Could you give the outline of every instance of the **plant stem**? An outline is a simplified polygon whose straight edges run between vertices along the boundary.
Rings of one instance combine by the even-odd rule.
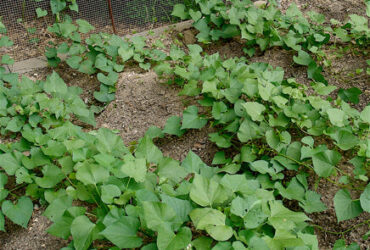
[[[364,221],[351,227],[348,229],[341,232],[331,231],[327,230],[321,226],[316,224],[310,224],[310,225],[319,229],[327,233],[339,235],[347,233],[360,226],[366,224],[370,224],[370,220],[365,220],[367,221]]]
[[[351,186],[347,185],[343,185],[332,180],[328,177],[324,177],[326,180],[335,185],[341,188],[347,188],[356,190],[360,190],[360,191],[364,190],[363,188],[359,188],[355,187],[352,185]],[[315,169],[311,166],[302,162],[296,160],[286,155],[279,153],[278,154],[278,155],[286,158],[294,162],[299,165],[303,166],[312,170],[314,170]],[[347,176],[350,176],[346,174],[347,173],[341,172],[343,174]]]
[[[17,186],[14,188],[8,191],[11,193],[14,191],[15,191],[26,186],[28,184],[25,183],[23,184],[22,184],[18,186]]]
[[[26,1],[27,0],[24,0],[22,4],[22,21],[24,21],[25,15],[25,9],[26,5],[25,7]]]
[[[87,212],[85,212],[85,214],[95,218],[96,218],[98,217],[94,214]]]

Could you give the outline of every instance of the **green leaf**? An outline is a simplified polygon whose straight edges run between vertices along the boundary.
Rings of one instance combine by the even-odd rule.
[[[145,181],[146,173],[147,173],[146,160],[144,159],[133,159],[129,161],[125,161],[125,162],[121,167],[121,171],[126,175],[130,177],[135,179],[136,182],[143,182]]]
[[[318,13],[314,11],[309,11],[308,14],[311,20],[319,24],[321,24],[325,22],[325,15]]]
[[[52,188],[66,177],[64,173],[62,172],[60,168],[55,165],[51,164],[44,166],[42,170],[43,176],[44,177],[36,177],[35,180],[36,184],[43,188]]]
[[[3,190],[8,181],[8,178],[6,174],[2,173],[0,173],[0,191],[2,188]]]
[[[21,117],[15,116],[17,117],[13,117],[8,123],[6,127],[6,130],[8,130],[15,133],[15,132],[19,132],[22,128],[25,123],[23,119]]]
[[[367,212],[370,213],[370,184],[368,184],[363,192],[360,197],[360,201],[362,209]]]
[[[268,173],[274,179],[279,179],[283,178],[279,176],[276,171],[273,167],[270,167],[268,162],[264,160],[258,160],[251,163],[250,164],[251,169],[254,171],[259,172],[259,173],[264,174]]]
[[[172,12],[171,15],[178,17],[183,20],[188,18],[189,16],[186,10],[186,6],[183,4],[176,4],[174,7]]]
[[[26,183],[33,183],[32,175],[30,175],[27,169],[23,167],[16,171],[16,182],[17,184]],[[0,198],[1,200],[1,196]]]
[[[191,242],[192,246],[194,246],[196,250],[210,250],[213,240],[210,238],[205,236],[201,236],[201,237],[195,239]]]
[[[53,72],[51,75],[52,76],[48,76],[44,84],[44,89],[47,93],[54,94],[66,95],[68,93],[68,89],[67,86],[62,78],[54,71]]]
[[[196,37],[197,37],[199,42],[208,43],[209,43],[210,39],[210,32],[211,30],[207,23],[206,19],[202,19],[202,18],[196,22],[192,25],[200,32]]]
[[[360,118],[365,122],[370,124],[370,106],[366,106],[361,113]]]
[[[329,135],[331,138],[335,140],[335,144],[341,149],[344,150],[348,150],[356,146],[359,142],[359,138],[355,135],[353,133],[351,129],[347,127],[345,128],[330,127],[325,133]]]
[[[66,210],[72,206],[72,201],[73,201],[72,197],[69,196],[65,194],[58,197],[51,201],[49,200],[50,205],[48,206],[43,214],[45,216],[52,221],[55,222],[62,217]]]
[[[207,226],[206,230],[212,238],[218,241],[226,241],[232,237],[233,235],[233,231],[232,227],[225,225],[216,226],[212,225],[208,225],[210,226]]]
[[[300,204],[300,205],[304,210],[307,213],[321,212],[326,210],[327,208],[325,204],[320,200],[321,196],[321,195],[316,193],[316,192],[309,190],[305,193],[305,198]]]
[[[361,214],[363,210],[362,211],[361,205],[359,200],[353,201],[349,192],[347,189],[342,189],[338,191],[334,197],[334,205],[336,214],[338,221],[338,222],[354,218]]]
[[[163,155],[161,151],[156,147],[152,141],[148,136],[144,136],[140,141],[140,142],[135,152],[135,156],[138,158],[143,158],[152,163],[159,163],[159,162],[163,157]]]
[[[196,22],[202,17],[202,13],[199,11],[195,11],[192,9],[189,10],[189,14],[191,18],[191,20],[192,18],[194,22]]]
[[[7,217],[13,222],[25,228],[27,228],[28,223],[32,215],[33,209],[33,204],[30,198],[23,196],[18,199],[16,206],[11,201],[7,200],[2,203],[2,210],[3,214]]]
[[[238,138],[241,142],[247,142],[254,139],[260,138],[262,133],[264,133],[264,127],[257,124],[253,122],[248,118],[243,121],[240,126],[237,134]]]
[[[49,234],[65,239],[69,239],[68,238],[70,235],[70,229],[74,218],[71,216],[70,216],[64,215],[66,216],[62,216],[55,220],[53,224],[46,230]]]
[[[200,173],[200,171],[203,167],[204,168],[208,166],[201,160],[199,156],[194,153],[194,152],[190,150],[185,158],[182,163],[182,167],[188,171],[190,173]]]
[[[317,153],[312,156],[313,166],[316,173],[321,177],[328,177],[333,174],[334,170],[334,168],[340,160],[341,159],[341,155],[336,151],[330,150],[325,150],[325,151]]]
[[[164,158],[159,162],[158,167],[158,176],[161,178],[165,179],[169,179],[175,182],[176,183],[180,183],[187,175],[188,174],[186,170],[182,167],[180,167],[179,162],[170,158]]]
[[[241,161],[244,162],[251,162],[255,161],[255,160],[257,157],[253,151],[253,149],[249,146],[244,145],[241,149]]]
[[[233,249],[236,250],[247,250],[247,249],[241,241],[234,241],[232,245]]]
[[[341,109],[331,108],[333,109],[328,109],[327,112],[328,115],[331,123],[336,126],[340,127],[344,127],[346,125],[347,121],[346,115],[344,111],[340,110]]]
[[[306,52],[302,50],[299,50],[298,52],[298,56],[296,57],[295,55],[293,58],[294,62],[300,65],[303,65],[308,66],[313,60],[311,56]]]
[[[255,102],[247,102],[241,105],[246,109],[246,111],[253,121],[262,121],[263,119],[263,113],[266,109],[265,106],[259,103]]]
[[[184,95],[187,96],[198,96],[200,94],[201,90],[198,86],[197,81],[193,81],[191,80],[183,86],[183,88],[179,93],[180,96]]]
[[[346,241],[343,239],[339,239],[338,241],[337,239],[333,247],[333,250],[360,250],[360,246],[356,243],[355,242],[350,244],[349,246],[346,245]]]
[[[90,246],[93,240],[93,235],[95,227],[95,224],[90,221],[89,218],[84,215],[83,215],[76,217],[73,221],[71,227],[71,233],[74,240],[74,247],[78,250],[87,250]]]
[[[49,140],[45,146],[45,147],[42,148],[42,151],[45,155],[55,157],[61,157],[66,152],[66,148],[63,143],[52,140]]]
[[[316,92],[317,93],[320,95],[328,95],[332,92],[337,89],[337,87],[333,85],[326,85],[320,82],[319,82],[317,83],[316,83],[312,86]]]
[[[233,231],[231,227],[225,225],[225,221],[226,217],[223,213],[215,209],[209,208],[198,208],[193,210],[190,214],[191,219],[193,222],[197,230],[206,230],[210,234],[213,239],[220,241],[225,241],[232,237]]]
[[[301,157],[301,150],[302,146],[300,142],[296,141],[295,141],[288,146],[286,154],[289,157],[297,161],[300,161]]]
[[[151,66],[151,64],[149,63],[139,63],[139,67],[147,71],[149,71],[149,70]]]
[[[82,60],[83,60],[83,58],[79,56],[71,56],[73,57],[69,57],[66,61],[67,65],[74,69],[78,69]]]
[[[343,89],[341,88],[338,92],[338,96],[342,99],[347,102],[351,102],[355,104],[358,104],[359,102],[359,97],[362,92],[361,90],[355,87],[347,89]]]
[[[9,38],[8,36],[2,36],[0,39],[0,47],[10,47],[14,44],[13,43]]]
[[[77,19],[76,22],[79,26],[79,32],[86,34],[87,33],[95,29],[90,23],[85,20],[79,19]]]
[[[187,221],[188,220],[188,216],[190,212],[193,208],[190,201],[189,200],[185,200],[173,197],[163,194],[159,195],[161,196],[162,203],[164,203],[168,205],[176,212],[178,221],[183,222]]]
[[[268,219],[272,226],[276,229],[287,230],[291,230],[295,228],[297,224],[300,224],[310,219],[303,213],[301,212],[294,212],[285,207],[278,201],[270,201],[271,217],[268,218]]]
[[[227,38],[232,38],[239,35],[240,33],[240,29],[239,31],[238,26],[229,24],[224,24],[223,26],[222,24],[221,30],[211,30],[210,33],[212,37],[213,40],[219,40],[220,38],[229,39]]]
[[[302,201],[304,197],[305,193],[305,188],[301,185],[297,179],[297,178],[294,177],[289,183],[286,189],[283,186],[280,182],[276,182],[275,185],[275,186],[283,197],[291,200],[295,200]]]
[[[231,203],[231,207],[230,212],[233,214],[243,218],[246,214],[247,213],[246,211],[249,207],[249,206],[248,202],[239,196],[237,196]]]
[[[116,158],[111,155],[105,154],[100,154],[102,153],[94,155],[94,158],[98,163],[104,167],[108,168],[109,169],[116,160]],[[69,162],[67,161],[66,161],[67,163]]]
[[[78,12],[79,10],[77,2],[77,0],[73,1],[75,0],[72,0],[69,6],[68,6],[70,10]]]
[[[109,176],[109,171],[105,168],[101,166],[87,162],[84,162],[84,163],[78,166],[76,165],[77,169],[76,174],[76,179],[80,181],[86,185],[91,184],[95,185],[99,183],[101,183],[107,180]]]
[[[121,58],[123,62],[125,62],[132,58],[134,55],[134,49],[130,48],[124,48],[122,47],[118,49],[118,53]]]
[[[53,14],[56,14],[63,10],[66,6],[66,2],[62,0],[50,0],[50,6]]]
[[[195,106],[189,106],[183,113],[183,120],[182,124],[181,129],[200,129],[206,125],[207,123],[207,119],[199,117],[198,116],[198,108]]]
[[[190,192],[190,198],[195,202],[200,205],[204,207],[208,206],[212,206],[214,204],[221,204],[230,198],[231,198],[232,192],[230,189],[224,187],[214,180],[205,178],[203,176],[196,174],[194,178]]]
[[[155,138],[162,138],[164,137],[163,133],[161,129],[155,126],[150,126],[152,127],[149,127],[145,133],[145,135],[149,137],[149,138],[153,140]]]
[[[37,8],[36,10],[37,18],[40,18],[46,16],[48,14],[47,10],[44,10],[40,8]]]
[[[95,67],[93,66],[94,64],[95,63],[91,60],[86,60],[81,63],[80,64],[79,69],[78,67],[79,72],[90,75],[95,73],[96,71]]]
[[[106,204],[112,204],[114,198],[119,196],[121,195],[121,191],[118,186],[112,184],[108,184],[106,185],[102,185],[101,188],[101,200]]]
[[[181,136],[185,133],[185,130],[181,130],[181,118],[177,116],[171,116],[167,121],[165,126],[163,130],[163,133],[165,133],[178,136],[180,137]]]
[[[172,45],[170,51],[170,56],[172,60],[178,60],[182,58],[186,55],[184,51],[176,46]]]
[[[115,134],[110,130],[105,128],[101,128],[96,135],[97,140],[96,143],[97,150],[102,153],[115,156],[120,157],[124,154],[129,152],[122,140],[121,137]]]
[[[98,80],[102,83],[109,86],[114,86],[118,80],[119,74],[113,71],[112,71],[106,76],[102,73],[98,73],[97,76]]]
[[[4,228],[5,224],[5,220],[4,216],[0,210],[0,231],[6,232],[5,231],[5,226]]]
[[[139,248],[142,244],[142,239],[136,235],[140,226],[140,221],[136,218],[127,216],[123,216],[117,221],[113,223],[108,225],[100,234],[104,236],[107,239],[120,248],[128,249],[129,248]]]
[[[13,59],[8,55],[6,54],[2,56],[1,62],[2,64],[13,65],[14,63],[14,59]]]
[[[263,210],[262,203],[261,203],[257,201],[256,202],[252,204],[252,205],[248,210],[246,214],[243,219],[245,228],[248,229],[252,229],[257,228],[264,224],[267,218],[268,218],[268,214],[267,212]]]
[[[232,190],[232,192],[239,192],[243,194],[244,195],[249,195],[255,193],[256,191],[259,187],[260,186],[258,181],[256,180],[247,180],[246,176],[244,175],[231,175],[227,174],[222,177],[222,178],[220,183],[225,187]]]
[[[144,203],[143,201],[143,214],[146,224],[150,230],[151,229],[157,231],[165,229],[169,230],[173,230],[177,225],[178,224],[174,224],[177,220],[177,215],[176,213],[170,205],[164,203],[156,202],[149,202],[145,201]]]
[[[284,148],[285,148],[289,145],[291,141],[291,137],[289,133],[290,132],[284,131],[282,132],[277,134],[272,130],[270,130],[266,132],[265,137],[266,135],[266,140],[269,146],[279,152]]]
[[[232,144],[230,140],[232,138],[227,138],[227,137],[218,133],[211,133],[207,136],[209,136],[210,141],[216,143],[217,146],[221,148],[229,148]]]
[[[0,154],[0,165],[5,171],[8,175],[14,175],[18,168],[19,169],[21,166],[21,162],[11,153]]]
[[[307,136],[301,139],[302,143],[309,145],[311,148],[314,146],[314,140],[311,136]]]
[[[175,250],[186,249],[189,244],[191,241],[192,235],[191,230],[187,227],[183,227],[178,230],[177,234],[175,234],[169,230],[160,230],[158,233],[157,241],[157,245],[159,250]]]

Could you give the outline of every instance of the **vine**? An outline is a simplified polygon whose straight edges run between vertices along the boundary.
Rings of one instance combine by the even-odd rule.
[[[54,72],[44,81],[32,81],[26,77],[6,72],[4,67],[0,67],[0,133],[8,142],[0,144],[0,230],[5,230],[4,217],[25,228],[32,215],[34,201],[46,206],[44,215],[54,223],[46,230],[51,234],[64,239],[72,239],[67,249],[87,249],[98,240],[119,248],[164,249],[296,249],[300,247],[319,249],[314,228],[342,235],[370,221],[363,221],[342,232],[334,232],[310,223],[307,215],[327,210],[319,194],[309,188],[308,176],[318,176],[341,186],[333,199],[338,222],[351,219],[370,211],[369,149],[370,105],[358,112],[340,95],[334,100],[325,98],[337,88],[328,85],[312,55],[320,54],[319,48],[329,42],[331,33],[346,37],[360,46],[368,45],[368,29],[359,16],[352,16],[348,24],[333,29],[323,25],[323,17],[316,13],[310,13],[311,24],[294,5],[284,16],[272,3],[264,9],[255,8],[249,1],[230,1],[233,6],[217,0],[208,1],[196,0],[199,10],[177,5],[173,14],[181,18],[193,17],[201,43],[240,35],[247,40],[246,54],[254,55],[257,46],[263,51],[275,45],[296,51],[295,63],[307,66],[315,93],[308,95],[306,86],[284,76],[284,71],[264,63],[249,63],[243,58],[222,59],[218,54],[207,55],[199,45],[190,45],[184,50],[172,45],[169,54],[160,49],[147,46],[144,38],[138,36],[124,41],[118,36],[101,33],[92,34],[83,40],[80,35],[94,30],[84,19],[73,22],[68,18],[54,24],[49,30],[66,41],[47,49],[46,56],[51,67],[61,63],[60,54],[66,54],[66,63],[72,68],[90,75],[96,75],[101,84],[100,90],[94,93],[95,99],[105,103],[113,100],[118,74],[129,64],[136,64],[144,70],[153,69],[162,79],[182,87],[180,94],[198,98],[198,105],[187,106],[181,117],[170,117],[163,129],[151,127],[135,146],[128,148],[117,134],[105,128],[95,129],[94,112],[80,99],[81,89],[69,86]],[[182,136],[189,130],[200,129],[206,126],[215,127],[215,132],[208,137],[219,149],[209,167],[191,150],[182,162],[164,156],[152,141],[164,135]],[[301,211],[292,211],[283,205],[286,200],[296,201]],[[343,172],[339,166],[344,159],[354,167],[351,173]],[[350,188],[363,191],[358,199],[351,198]],[[11,46],[12,42],[5,36],[1,36],[0,46]],[[5,54],[0,61],[5,65],[15,62]],[[344,183],[338,183],[330,178],[337,175],[343,176]],[[346,247],[345,242],[338,240],[333,249]],[[348,161],[342,157],[342,151],[351,157]],[[318,139],[323,137],[326,144],[319,145]],[[78,120],[84,125],[78,126],[73,123]],[[0,29],[6,29],[1,22]],[[8,179],[15,179],[15,185]]]

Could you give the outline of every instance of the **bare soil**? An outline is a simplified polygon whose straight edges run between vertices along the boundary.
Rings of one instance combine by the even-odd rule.
[[[53,250],[60,249],[68,245],[67,241],[61,239],[51,235],[46,232],[46,229],[52,224],[46,217],[42,216],[43,209],[40,209],[36,204],[30,221],[27,229],[21,227],[10,222],[11,221],[6,220],[6,229],[7,233],[0,232],[0,250],[33,250],[44,249]]]
[[[281,0],[281,7],[284,11],[288,8],[291,3],[296,3],[300,10],[304,12],[309,11],[315,11],[324,14],[329,21],[332,18],[343,22],[343,21],[347,20],[349,14],[353,14],[364,15],[366,7],[363,0],[342,0],[338,1],[328,0]]]
[[[108,105],[105,109],[97,118],[98,126],[119,130],[122,137],[126,143],[136,141],[143,136],[147,129],[151,126],[163,127],[167,119],[173,115],[181,115],[183,108],[182,100],[177,94],[177,90],[172,87],[159,84],[155,73],[153,72],[142,74],[131,72],[126,72],[121,74],[120,80],[117,87],[116,99]]]

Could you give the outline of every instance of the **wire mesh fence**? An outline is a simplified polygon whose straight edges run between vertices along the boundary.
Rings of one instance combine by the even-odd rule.
[[[42,0],[38,1],[32,0],[0,0],[0,17],[2,21],[6,26],[8,31],[7,35],[14,41],[14,46],[9,53],[17,59],[24,59],[42,54],[45,46],[49,43],[52,38],[46,28],[55,21],[51,15],[50,4],[49,0]],[[145,30],[161,26],[175,21],[171,16],[171,12],[174,5],[185,1],[181,0],[111,0],[112,12],[118,35],[124,35],[135,31],[139,32]],[[96,27],[96,32],[103,32],[112,33],[113,31],[107,0],[77,0],[79,11],[77,12],[68,10],[65,13],[75,19],[81,18],[86,20]],[[49,15],[41,18],[37,18],[36,9],[40,8],[48,11]]]

